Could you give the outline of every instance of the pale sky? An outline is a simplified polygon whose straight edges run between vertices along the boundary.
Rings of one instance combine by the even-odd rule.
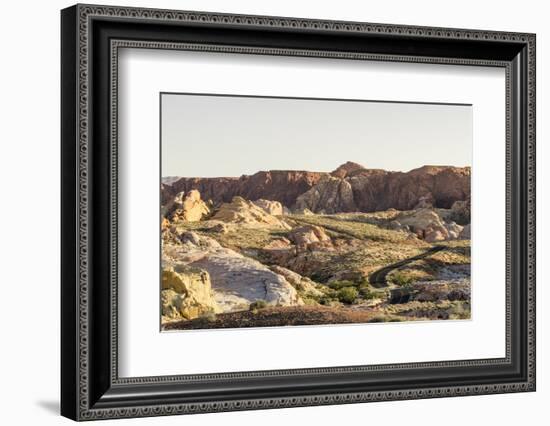
[[[162,176],[204,177],[237,176],[254,173],[261,170],[286,170],[331,171],[347,161],[359,163],[366,167],[398,171],[406,171],[426,165],[472,166],[472,105],[455,105],[381,102],[263,98],[205,95],[161,94],[161,112]]]

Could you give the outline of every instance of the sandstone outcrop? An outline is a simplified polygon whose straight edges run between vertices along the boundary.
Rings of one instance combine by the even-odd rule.
[[[287,249],[291,247],[291,241],[284,237],[280,237],[272,240],[266,245],[262,248],[265,250],[270,250]]]
[[[249,200],[267,199],[281,202],[284,206],[289,207],[293,205],[297,197],[305,192],[318,182],[321,177],[327,173],[303,171],[261,171],[251,175],[244,175],[240,177],[200,178],[182,178],[172,183],[173,192],[188,191],[196,188],[202,195],[204,199],[210,199],[217,205],[231,201],[233,197],[240,196]]]
[[[463,230],[464,227],[455,223],[454,221],[450,221],[452,222],[447,222],[445,223],[445,227],[447,230],[449,235],[448,239],[458,239]]]
[[[266,258],[270,260],[270,263],[273,263],[281,265],[285,265],[291,259],[295,257],[297,253],[296,246],[293,245],[290,240],[284,237],[279,238],[272,240],[262,248],[262,252]]]
[[[336,169],[330,173],[333,176],[341,179],[352,176],[365,170],[365,167],[359,164],[354,162],[349,161],[339,166],[337,169]]]
[[[214,239],[192,232],[184,232],[180,236],[181,243],[165,245],[163,252],[163,266],[168,269],[174,262],[193,268],[207,272],[211,283],[214,299],[222,312],[228,312],[247,309],[250,304],[256,301],[263,300],[272,306],[293,306],[303,304],[295,288],[282,276],[272,271],[261,263],[253,259],[246,257],[235,251],[221,246]]]
[[[433,206],[434,200],[432,195],[428,194],[419,198],[418,202],[414,208],[416,211],[416,209],[427,208],[432,208]]]
[[[294,209],[309,209],[315,213],[358,212],[367,212],[387,210],[393,208],[400,210],[409,210],[420,207],[434,207],[450,208],[454,202],[466,200],[470,193],[470,168],[425,166],[406,173],[400,172],[389,172],[381,170],[351,168],[351,172],[337,169],[332,176],[321,178],[318,183],[305,193],[297,198]]]
[[[316,185],[306,192],[298,197],[295,204],[294,209],[299,210],[303,210],[307,209],[317,213],[326,214],[330,214],[342,212],[350,212],[357,211],[357,207],[354,200],[353,189],[351,183],[346,179],[329,176],[324,176]]]
[[[178,264],[174,267],[170,267],[162,271],[162,289],[161,293],[162,315],[169,319],[193,319],[203,314],[212,312],[215,313],[220,311],[218,306],[213,297],[210,278],[208,273],[204,270],[189,267],[185,265]]]
[[[325,233],[324,229],[318,226],[314,225],[305,225],[293,229],[289,234],[289,238],[293,241],[296,246],[301,247],[307,246],[311,244],[322,242],[326,242],[331,240],[329,236]]]
[[[274,265],[270,267],[271,270],[279,275],[283,276],[295,289],[306,294],[310,296],[323,296],[324,293],[318,289],[315,283],[310,278],[304,277],[297,273],[281,266]]]
[[[438,227],[434,227],[430,226],[423,231],[424,234],[423,237],[425,241],[430,243],[443,241],[448,240],[449,236],[447,232]]]
[[[470,223],[471,219],[471,199],[469,195],[466,200],[459,200],[454,202],[451,208],[451,213],[455,221],[461,224],[466,224]]]
[[[201,198],[200,192],[196,190],[192,190],[188,192],[178,192],[173,198],[169,198],[169,191],[165,190],[164,195],[161,194],[161,200],[164,198],[169,200],[163,205],[163,215],[170,218],[174,222],[180,221],[191,222],[195,222],[199,221],[210,214],[210,208]]]
[[[271,215],[278,216],[284,215],[285,211],[282,204],[278,201],[275,201],[263,199],[257,199],[259,200],[253,201],[253,205],[254,204],[262,209],[267,213]]]
[[[458,225],[454,222],[444,222],[435,210],[428,208],[423,208],[417,210],[400,213],[396,218],[396,222],[402,226],[406,226],[419,237],[428,242],[435,242],[458,238],[463,228],[462,226]]]
[[[223,203],[211,219],[224,222],[244,224],[255,226],[266,226],[277,227],[283,229],[289,229],[290,227],[283,221],[268,213],[262,208],[251,202],[241,197],[234,197],[230,203]]]
[[[381,211],[393,208],[400,210],[409,210],[419,207],[451,208],[455,202],[467,200],[470,194],[470,167],[426,166],[406,172],[394,172],[376,169],[367,169],[356,163],[346,162],[331,173],[300,171],[262,171],[249,176],[212,178],[181,178],[177,180],[170,179],[171,185],[163,184],[161,188],[161,199],[169,198],[180,192],[188,192],[195,189],[201,193],[203,199],[212,200],[215,205],[230,202],[237,195],[249,200],[267,200],[280,202],[284,208],[289,208],[294,211],[308,209],[315,213],[352,212],[366,212]],[[459,224],[466,224],[469,220],[462,221],[454,219]]]

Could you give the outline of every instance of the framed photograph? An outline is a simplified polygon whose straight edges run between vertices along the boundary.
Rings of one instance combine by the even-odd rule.
[[[178,93],[160,93],[161,195],[161,331],[301,325],[315,325],[471,319],[471,266],[470,227],[472,140],[472,104],[462,104]],[[374,164],[372,169],[345,158]]]
[[[61,412],[73,420],[133,417],[529,391],[535,391],[535,34],[517,33],[84,5],[76,5],[61,11],[62,43],[62,371]]]

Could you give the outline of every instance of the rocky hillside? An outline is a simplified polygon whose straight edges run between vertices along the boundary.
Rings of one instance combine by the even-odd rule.
[[[187,193],[179,192],[163,206],[162,237],[162,279],[161,300],[163,329],[220,328],[441,319],[463,319],[469,317],[470,285],[469,279],[470,261],[470,200],[455,201],[451,209],[429,207],[427,198],[420,200],[421,207],[403,211],[392,209],[370,213],[310,214],[285,212],[280,202],[263,199],[251,201],[237,195],[229,202],[216,206],[204,201],[196,189]],[[355,176],[356,171],[340,170],[343,178]]]
[[[182,192],[187,193],[192,190],[198,190],[204,200],[209,200],[215,205],[230,202],[236,195],[249,200],[265,199],[280,202],[284,208],[294,211],[311,211],[315,213],[370,212],[386,210],[392,208],[399,210],[409,210],[419,206],[432,206],[440,208],[451,208],[456,201],[466,201],[470,194],[470,167],[434,166],[426,166],[406,172],[395,172],[376,169],[368,169],[356,163],[347,162],[330,173],[302,171],[261,171],[249,176],[210,178],[189,178],[171,179],[161,185],[161,196],[164,201]]]
[[[173,193],[188,192],[196,188],[205,200],[211,200],[215,203],[230,202],[236,195],[249,200],[267,199],[280,202],[288,207],[294,204],[298,196],[304,193],[313,187],[325,173],[302,171],[261,171],[249,176],[245,175],[238,177],[203,178],[181,178],[168,185],[163,185],[166,191],[168,186]]]
[[[223,247],[213,238],[192,232],[185,231],[177,235],[177,242],[166,242],[163,247],[163,284],[162,288],[163,316],[167,318],[193,318],[205,313],[231,312],[231,311],[247,309],[253,301],[261,300],[270,305],[278,305],[291,306],[303,304],[295,289],[283,276],[273,272],[266,266],[233,250]]]

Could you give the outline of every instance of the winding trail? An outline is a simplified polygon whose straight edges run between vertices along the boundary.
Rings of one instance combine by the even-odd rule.
[[[407,264],[427,257],[437,252],[450,249],[448,246],[437,245],[428,249],[424,252],[412,257],[407,258],[381,268],[372,273],[369,278],[369,283],[375,288],[384,288],[389,287],[386,277],[393,270]],[[293,218],[294,221],[301,224],[316,225],[338,234],[362,240],[365,239],[352,232],[347,231],[327,224],[316,224],[304,219]]]
[[[371,274],[369,278],[369,282],[373,287],[378,288],[384,288],[389,286],[386,278],[389,273],[393,270],[400,267],[412,262],[422,259],[442,250],[449,249],[445,246],[435,246],[418,255],[404,259],[402,260],[386,266],[375,271]]]

